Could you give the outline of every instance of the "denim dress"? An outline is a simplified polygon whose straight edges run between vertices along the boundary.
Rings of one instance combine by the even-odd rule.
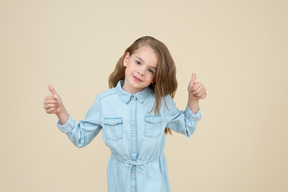
[[[70,140],[78,147],[83,147],[90,143],[98,134],[102,129],[102,137],[106,145],[110,148],[111,154],[108,165],[107,174],[108,188],[109,192],[169,192],[170,188],[169,184],[166,159],[163,152],[165,144],[165,135],[164,131],[166,127],[178,133],[183,134],[189,137],[195,130],[197,122],[201,118],[200,109],[195,115],[187,105],[185,112],[177,109],[172,98],[168,95],[163,99],[159,114],[155,114],[153,108],[155,101],[155,96],[152,90],[148,87],[134,95],[126,92],[122,89],[123,81],[119,81],[116,87],[100,93],[86,115],[85,119],[77,122],[70,116],[66,124],[62,125],[58,122],[57,126],[62,132],[66,133]]]

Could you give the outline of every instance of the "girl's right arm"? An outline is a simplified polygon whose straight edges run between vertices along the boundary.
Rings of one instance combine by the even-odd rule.
[[[67,122],[69,118],[69,114],[66,110],[64,106],[60,97],[55,90],[50,84],[48,87],[48,88],[52,94],[52,95],[45,97],[45,98],[43,103],[45,111],[49,114],[56,114],[59,120],[62,125],[66,123]]]
[[[52,95],[45,97],[44,102],[44,108],[48,114],[56,114],[60,121],[57,124],[58,128],[63,132],[66,133],[70,140],[78,147],[83,147],[89,144],[93,139],[100,131],[102,128],[100,120],[101,115],[100,111],[101,107],[100,99],[96,100],[87,113],[85,119],[80,121],[81,122],[76,122],[69,114],[66,110],[64,106],[60,97],[51,85],[49,85],[49,89]]]

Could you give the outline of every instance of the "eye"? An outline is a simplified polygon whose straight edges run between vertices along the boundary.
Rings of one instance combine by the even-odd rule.
[[[138,65],[141,65],[141,62],[140,61],[136,61],[134,62]]]
[[[153,74],[154,74],[154,70],[152,69],[148,69],[149,72]]]

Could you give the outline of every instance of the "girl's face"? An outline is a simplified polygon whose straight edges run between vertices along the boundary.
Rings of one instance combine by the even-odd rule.
[[[131,55],[127,52],[125,55],[124,59],[123,64],[126,68],[125,71],[125,79],[124,83],[123,88],[126,92],[133,94],[141,91],[152,83],[154,83],[154,81],[156,74],[157,70],[158,62],[157,56],[152,48],[148,46],[142,46],[138,49]]]

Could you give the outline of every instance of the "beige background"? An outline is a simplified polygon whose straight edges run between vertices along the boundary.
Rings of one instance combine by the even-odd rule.
[[[287,117],[288,113],[288,66],[288,3],[284,0],[249,0],[239,1],[219,0],[190,1],[186,0],[144,1],[49,0],[45,1],[35,0],[0,0],[0,54],[1,74],[0,78],[1,100],[0,114],[1,120],[0,149],[0,191],[75,192],[80,190],[86,192],[107,191],[106,171],[109,155],[109,151],[99,134],[88,147],[77,149],[56,126],[57,116],[46,114],[42,106],[43,98],[49,94],[47,86],[51,83],[61,96],[68,110],[76,120],[82,119],[98,94],[108,88],[107,80],[121,54],[137,38],[146,35],[152,35],[165,43],[171,51],[177,66],[177,75],[179,86],[175,99],[178,107],[183,109],[187,101],[187,85],[194,71],[197,75],[197,80],[205,84],[209,96],[201,103],[202,119],[195,134],[190,138],[176,134],[167,137],[165,152],[167,156],[170,182],[172,191],[217,192],[288,192],[288,143],[287,139],[288,129]]]

